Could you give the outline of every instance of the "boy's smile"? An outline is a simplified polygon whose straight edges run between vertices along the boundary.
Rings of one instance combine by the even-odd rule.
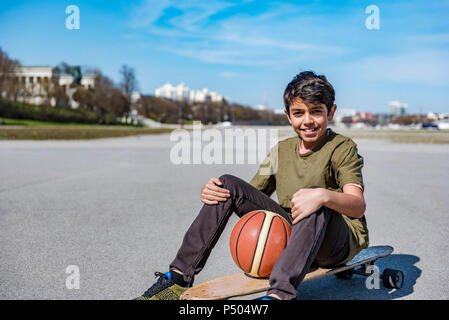
[[[320,143],[325,136],[328,123],[332,119],[336,109],[336,105],[334,104],[329,113],[325,104],[319,103],[308,103],[297,97],[290,106],[289,113],[285,109],[284,111],[288,117],[290,123],[295,131],[300,137],[302,141],[302,145],[304,148],[311,149]]]

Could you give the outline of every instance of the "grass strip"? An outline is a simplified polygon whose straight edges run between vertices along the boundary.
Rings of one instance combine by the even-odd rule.
[[[107,127],[86,127],[82,126],[64,127],[0,127],[0,140],[83,140],[104,138],[121,137],[152,134],[160,134],[169,133],[174,129],[166,128],[134,128],[120,127],[116,128],[115,126]]]

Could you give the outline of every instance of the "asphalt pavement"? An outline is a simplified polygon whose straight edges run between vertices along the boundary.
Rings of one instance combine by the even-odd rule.
[[[139,295],[153,283],[155,271],[165,272],[177,251],[186,230],[203,204],[199,200],[201,186],[211,177],[227,173],[236,175],[248,181],[256,172],[258,164],[173,164],[170,155],[174,145],[168,134],[86,141],[0,141],[0,299],[131,299]],[[391,245],[395,249],[392,255],[378,261],[379,269],[390,268],[404,270],[405,282],[402,289],[367,289],[364,278],[356,275],[350,280],[341,280],[331,276],[302,284],[299,289],[299,299],[449,299],[449,243],[449,145],[396,144],[375,140],[355,140],[365,161],[364,171],[366,210],[371,245]],[[237,220],[235,215],[230,221],[204,269],[196,278],[198,282],[239,271],[231,257],[228,245],[230,231]]]

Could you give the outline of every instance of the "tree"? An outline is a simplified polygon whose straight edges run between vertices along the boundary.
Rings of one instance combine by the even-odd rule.
[[[124,95],[119,89],[115,88],[113,89],[112,89],[110,93],[108,111],[115,115],[115,116],[120,117],[127,112],[128,101]]]
[[[91,88],[87,89],[81,86],[78,86],[72,97],[79,105],[79,109],[80,108],[92,111],[95,109],[95,102],[94,98],[95,94],[95,89]]]
[[[136,77],[134,68],[132,68],[126,65],[122,65],[122,66],[119,72],[121,76],[120,88],[121,88],[123,93],[125,96],[127,103],[125,110],[125,118],[127,121],[129,114],[131,110],[132,99],[131,98],[132,93],[138,89],[138,83]]]
[[[131,101],[131,94],[138,89],[138,83],[136,77],[134,68],[132,68],[126,65],[122,65],[122,66],[119,72],[120,72],[121,78],[120,86],[122,89],[124,93],[126,98],[130,101]]]
[[[67,90],[65,86],[60,86],[57,79],[53,79],[53,84],[51,87],[51,95],[55,102],[55,106],[60,107],[69,107],[70,105],[70,100],[67,94],[66,90]]]
[[[79,85],[72,98],[79,103],[80,107],[90,111],[95,111],[104,115],[108,113],[111,113],[120,118],[127,111],[128,102],[123,93],[115,85],[111,79],[104,75],[98,70],[93,70],[95,77],[95,87],[87,89]]]
[[[405,125],[409,125],[416,124],[433,122],[434,121],[428,118],[424,115],[401,115],[403,116],[398,116],[393,119],[392,122],[394,124]]]
[[[165,123],[177,123],[178,119],[179,111],[179,107],[178,102],[166,99],[156,97],[152,96],[141,96],[140,101],[140,113],[147,117],[151,118],[157,121]]]
[[[5,98],[11,100],[17,101],[18,95],[19,97],[20,84],[17,77],[14,73],[16,68],[20,66],[20,61],[9,58],[8,54],[0,48],[0,98]]]

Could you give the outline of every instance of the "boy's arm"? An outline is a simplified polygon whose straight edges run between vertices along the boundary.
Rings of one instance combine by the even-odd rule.
[[[262,175],[258,172],[249,183],[258,190],[264,193],[269,196],[271,196],[275,190],[276,184],[274,175]]]
[[[317,211],[321,206],[325,206],[351,218],[361,218],[365,211],[366,206],[362,190],[354,185],[347,184],[343,186],[343,193],[329,190],[323,188],[301,189],[297,192],[294,195],[291,202],[291,212],[293,220],[293,225]]]
[[[322,205],[334,210],[342,214],[352,218],[359,218],[363,217],[366,208],[366,204],[364,198],[362,190],[354,185],[347,184],[343,186],[343,193],[329,190],[323,188],[323,192],[324,192]]]

